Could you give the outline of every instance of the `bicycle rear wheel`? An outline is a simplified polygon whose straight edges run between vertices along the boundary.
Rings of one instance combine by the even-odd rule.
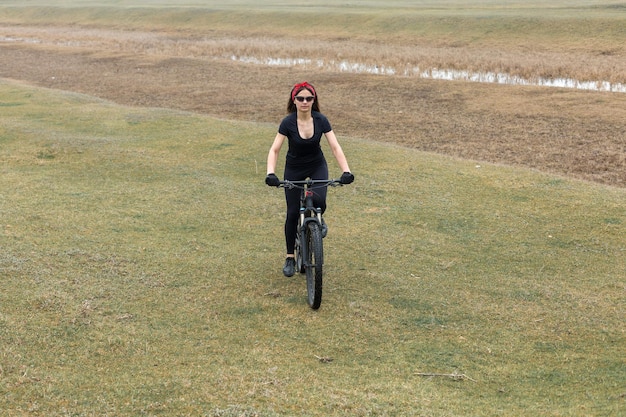
[[[307,225],[304,244],[306,245],[304,264],[306,272],[308,303],[312,309],[317,309],[321,306],[322,293],[323,271],[323,256],[322,235],[320,225],[316,222],[309,222]]]

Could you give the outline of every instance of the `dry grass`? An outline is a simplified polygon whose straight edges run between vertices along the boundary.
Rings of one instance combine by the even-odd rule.
[[[131,105],[176,108],[211,114],[225,118],[270,122],[275,125],[283,115],[287,92],[295,81],[307,79],[317,85],[321,95],[322,109],[328,114],[340,136],[355,136],[478,160],[525,166],[618,186],[626,185],[625,144],[626,94],[611,94],[570,90],[422,80],[418,78],[363,75],[294,68],[271,67],[238,63],[230,60],[211,60],[173,56],[139,53],[123,49],[108,39],[103,50],[94,44],[71,46],[66,38],[62,45],[3,44],[0,69],[6,77],[25,80],[47,87],[76,91]],[[125,32],[121,32],[121,45],[127,45]],[[149,48],[164,50],[157,44]],[[114,30],[108,36],[118,36]]]
[[[569,78],[581,81],[607,81],[613,83],[626,83],[626,52],[618,39],[603,46],[591,45],[580,48],[563,48],[541,45],[514,44],[501,45],[495,49],[493,44],[473,44],[461,41],[433,42],[410,38],[388,40],[318,39],[314,42],[300,37],[278,37],[270,33],[253,37],[232,33],[191,34],[187,33],[172,34],[69,27],[53,28],[23,27],[5,27],[5,37],[19,39],[42,46],[66,49],[90,49],[160,57],[173,57],[212,60],[219,59],[229,60],[233,57],[253,57],[262,61],[267,58],[294,59],[310,59],[309,69],[318,70],[318,62],[323,62],[329,66],[333,63],[348,62],[394,69],[396,73],[414,75],[434,68],[510,74],[527,80]]]

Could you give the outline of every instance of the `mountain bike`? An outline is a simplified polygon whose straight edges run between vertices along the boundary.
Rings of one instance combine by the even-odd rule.
[[[296,271],[306,274],[308,305],[315,310],[320,307],[322,298],[323,268],[323,225],[321,209],[313,205],[314,188],[343,185],[339,179],[318,180],[308,179],[301,181],[291,181],[285,180],[280,182],[280,187],[292,189],[296,188],[301,189],[299,218],[295,246]]]

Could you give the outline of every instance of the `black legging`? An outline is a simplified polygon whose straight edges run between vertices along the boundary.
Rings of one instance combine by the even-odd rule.
[[[285,224],[285,234],[287,254],[293,254],[294,252],[299,213],[301,189],[295,188],[291,189],[285,188],[285,195],[287,207],[287,212]],[[309,178],[319,180],[324,180],[328,179],[328,165],[324,159],[319,165],[312,167],[295,167],[285,166],[284,177],[286,180],[299,181]],[[326,209],[327,186],[313,189],[314,195],[314,205],[321,208],[323,214]]]

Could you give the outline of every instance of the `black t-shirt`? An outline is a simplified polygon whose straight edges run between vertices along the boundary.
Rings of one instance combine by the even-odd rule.
[[[314,128],[314,135],[310,138],[301,138],[298,130],[297,121],[297,113],[295,112],[290,114],[283,119],[279,127],[278,132],[288,138],[289,148],[287,154],[286,161],[287,165],[293,166],[314,165],[320,163],[325,159],[320,144],[322,135],[332,130],[329,120],[323,114],[313,111],[312,113]]]

